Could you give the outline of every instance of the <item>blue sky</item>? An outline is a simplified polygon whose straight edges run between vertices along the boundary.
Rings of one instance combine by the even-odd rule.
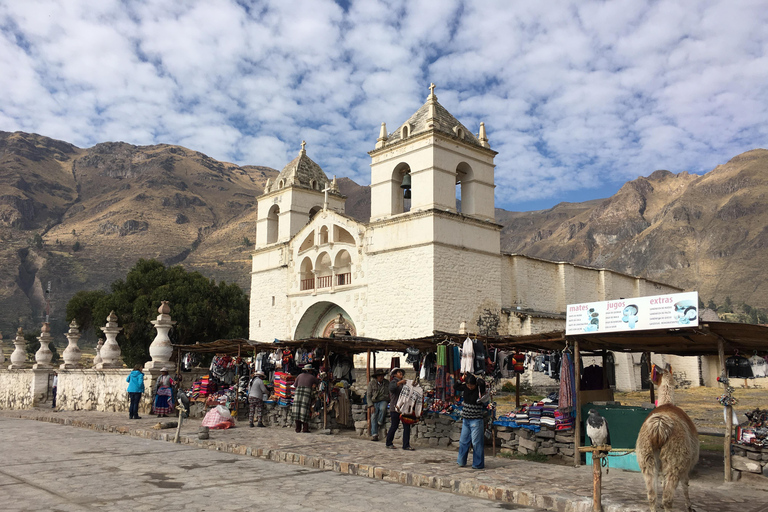
[[[562,201],[579,201],[612,195],[625,181],[662,169],[703,173],[749,149],[768,146],[768,10],[761,1],[649,1],[637,0],[558,2],[460,1],[361,1],[134,0],[0,1],[0,130],[35,132],[86,147],[102,141],[179,144],[221,160],[282,168],[307,140],[307,152],[330,175],[347,176],[362,184],[369,183],[369,152],[374,146],[382,121],[393,131],[425,101],[430,81],[436,83],[439,102],[475,133],[484,121],[492,148],[499,152],[496,161],[496,206],[512,210],[544,209]]]

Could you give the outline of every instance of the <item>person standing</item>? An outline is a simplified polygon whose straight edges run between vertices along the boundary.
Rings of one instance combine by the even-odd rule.
[[[386,374],[386,370],[376,370],[373,375],[374,378],[369,381],[367,388],[367,402],[370,413],[371,441],[379,441],[378,435],[379,429],[383,427],[389,396],[389,381],[384,378]]]
[[[173,379],[170,377],[168,367],[161,368],[161,374],[157,381],[157,386],[154,404],[154,412],[159,417],[165,417],[172,412],[173,407],[172,398],[172,387],[174,383]]]
[[[249,426],[254,428],[254,415],[256,416],[258,427],[265,427],[262,421],[263,409],[263,402],[268,393],[267,389],[262,380],[267,376],[261,371],[256,371],[248,392],[249,414]]]
[[[402,391],[402,387],[407,383],[404,377],[404,371],[400,368],[394,368],[390,373],[391,380],[389,384],[390,402],[390,415],[391,425],[386,438],[386,448],[391,449],[396,449],[393,443],[395,435],[400,423],[400,414],[396,409],[396,405]],[[410,444],[410,424],[403,422],[403,450],[414,451]]]
[[[127,390],[130,399],[129,412],[129,419],[142,419],[138,415],[139,402],[144,391],[144,375],[142,372],[142,364],[137,364],[129,375],[126,380],[129,384]]]
[[[53,372],[52,387],[52,408],[56,407],[57,388],[58,382],[58,375],[56,371]]]
[[[295,390],[291,412],[295,425],[295,431],[309,433],[309,421],[311,414],[311,405],[310,407],[312,387],[319,385],[321,381],[313,374],[314,370],[312,364],[308,364],[303,367],[303,373],[298,376],[295,381],[296,390]]]
[[[460,467],[466,467],[469,449],[471,443],[473,452],[472,469],[484,469],[484,418],[485,406],[481,400],[486,390],[486,383],[471,373],[464,373],[464,383],[456,382],[454,386],[456,391],[463,391],[462,428],[461,432],[457,462]]]

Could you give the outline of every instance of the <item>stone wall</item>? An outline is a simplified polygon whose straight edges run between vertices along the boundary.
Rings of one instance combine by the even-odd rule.
[[[768,449],[764,449],[759,447],[750,445],[732,444],[732,468],[739,472],[744,472],[760,474],[764,476],[768,477]]]
[[[544,427],[537,433],[527,429],[498,426],[496,437],[500,440],[501,452],[511,455],[518,454],[522,455],[533,454],[544,455],[548,457],[558,457],[568,462],[574,462],[575,447],[573,430],[563,431],[558,431]]]
[[[462,425],[461,420],[454,420],[449,415],[425,412],[419,422],[411,427],[411,444],[425,446],[439,447],[458,446]],[[363,436],[368,436],[367,421],[367,413],[364,405],[353,405],[352,410],[354,426],[358,435]],[[384,427],[380,430],[379,437],[382,442],[391,424],[387,411]],[[403,428],[399,427],[395,436],[395,445],[402,439]]]
[[[35,374],[33,370],[0,370],[0,409],[28,409],[33,407],[33,387],[35,378]]]

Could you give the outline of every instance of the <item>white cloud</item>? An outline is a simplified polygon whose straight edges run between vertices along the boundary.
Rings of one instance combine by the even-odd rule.
[[[436,82],[441,103],[474,132],[484,120],[497,157],[497,204],[514,210],[520,201],[558,202],[561,195],[593,191],[600,184],[619,184],[659,168],[703,172],[750,148],[766,146],[768,104],[767,10],[758,1],[662,2],[627,0],[561,3],[489,1],[353,1],[347,12],[330,0],[237,1],[233,0],[138,1],[29,0],[0,3],[0,129],[32,131],[85,146],[112,139],[140,144],[177,143],[222,160],[280,168],[297,154],[301,140],[307,140],[309,155],[332,174],[345,175],[366,184],[370,176],[366,152],[373,147],[383,120],[391,132],[425,101],[429,82]]]

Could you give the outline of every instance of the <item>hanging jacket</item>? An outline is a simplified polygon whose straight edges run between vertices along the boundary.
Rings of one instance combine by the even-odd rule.
[[[473,343],[471,339],[467,337],[463,344],[461,358],[461,366],[460,370],[462,373],[467,372],[472,372],[474,369],[474,354]]]

